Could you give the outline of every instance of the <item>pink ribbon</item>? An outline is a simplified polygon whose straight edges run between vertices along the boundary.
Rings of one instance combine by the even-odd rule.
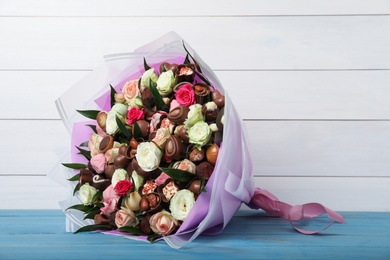
[[[306,204],[293,206],[283,202],[279,201],[274,195],[267,191],[257,188],[251,200],[247,205],[253,209],[262,209],[268,214],[273,216],[277,216],[288,220],[294,229],[303,234],[315,234],[326,229],[333,224],[334,220],[335,221],[345,224],[346,223],[344,219],[341,215],[326,207],[318,203],[308,203]],[[306,218],[312,218],[317,217],[322,215],[326,213],[332,221],[326,226],[319,230],[307,230],[299,228],[294,225],[293,221],[297,221]]]

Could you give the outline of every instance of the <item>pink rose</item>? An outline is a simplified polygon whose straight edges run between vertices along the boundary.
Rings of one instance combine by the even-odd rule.
[[[127,119],[128,124],[133,124],[134,122],[135,121],[140,120],[144,118],[144,113],[143,109],[140,109],[136,107],[132,107],[128,110]]]
[[[116,224],[118,228],[125,226],[133,226],[137,223],[136,221],[136,217],[133,211],[130,211],[132,210],[125,208],[123,208],[116,212],[115,217],[115,224]]]
[[[133,80],[126,82],[122,89],[122,92],[126,101],[129,101],[135,97],[139,95],[138,82],[138,80]]]
[[[164,210],[162,211],[157,213],[152,216],[149,221],[150,225],[150,227],[156,234],[160,234],[164,236],[171,234],[176,228],[179,224],[177,220],[173,218],[171,214]]]
[[[194,92],[190,84],[184,84],[184,85],[180,87],[180,89],[176,92],[175,97],[177,101],[180,105],[188,107],[196,103],[195,96]]]
[[[116,211],[117,210],[117,206],[119,199],[119,197],[115,192],[112,186],[113,185],[110,185],[104,190],[103,195],[103,201],[104,207],[101,208],[101,214],[105,214],[109,218],[111,213]]]
[[[124,179],[126,180],[121,180],[115,185],[114,190],[115,191],[117,195],[123,196],[127,194],[127,192],[131,190],[133,185],[133,184],[130,180]]]

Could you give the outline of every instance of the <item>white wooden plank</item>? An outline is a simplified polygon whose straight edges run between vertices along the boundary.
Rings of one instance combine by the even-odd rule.
[[[342,211],[390,211],[390,207],[388,199],[390,195],[390,178],[342,178],[284,177],[277,178],[269,177],[256,177],[254,180],[257,187],[266,189],[274,194],[281,200],[294,205],[315,202],[321,203],[335,210]],[[57,202],[66,199],[68,195],[68,191],[64,188],[45,176],[22,176],[16,177],[0,176],[0,209],[60,209]]]
[[[260,121],[258,122],[245,122],[247,128],[253,156],[254,170],[254,175],[275,176],[390,176],[390,165],[389,161],[390,155],[390,122],[359,121]]]
[[[249,119],[389,119],[390,109],[390,93],[387,88],[390,81],[390,71],[215,71],[218,77],[231,97],[242,118]],[[60,119],[59,115],[55,107],[54,101],[76,82],[90,72],[87,71],[0,71],[1,87],[2,94],[0,98],[0,119]]]
[[[385,0],[372,0],[368,2],[361,0],[333,0],[323,1],[301,0],[292,0],[288,1],[282,0],[259,0],[255,1],[249,0],[243,0],[238,2],[233,0],[227,0],[222,3],[217,1],[198,0],[189,7],[178,0],[172,0],[168,3],[156,0],[142,1],[135,1],[117,0],[113,1],[101,0],[87,0],[81,1],[73,0],[63,1],[41,0],[30,1],[26,0],[4,0],[0,2],[0,16],[173,16],[226,15],[295,15],[364,14],[386,14],[390,13],[390,9],[389,2]]]
[[[245,123],[249,136],[254,175],[259,176],[385,176],[390,177],[390,122],[368,121],[254,121]],[[0,175],[17,175],[48,174],[57,162],[60,163],[60,157],[70,150],[70,138],[61,121],[29,120],[0,120],[0,142],[2,146],[0,154],[2,164]]]
[[[27,69],[90,69],[96,67],[102,60],[101,56],[105,54],[132,51],[171,30],[175,31],[185,39],[213,69],[227,70],[302,69],[390,69],[390,37],[387,33],[390,29],[390,16],[299,16],[297,17],[141,17],[136,18],[116,17],[97,18],[47,17],[42,18],[8,17],[0,17],[0,34],[2,38],[0,45],[0,70]],[[155,27],[163,24],[163,28]]]

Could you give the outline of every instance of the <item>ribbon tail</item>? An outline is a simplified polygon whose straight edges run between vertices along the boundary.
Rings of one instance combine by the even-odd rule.
[[[339,222],[344,224],[346,223],[344,219],[341,215],[330,209],[318,203],[308,203],[303,205],[299,205],[293,206],[289,204],[279,201],[271,192],[257,188],[251,200],[247,205],[253,209],[262,209],[268,214],[272,216],[277,216],[285,219],[289,221],[292,227],[299,232],[303,234],[315,234],[320,232],[326,229],[332,225],[334,221]],[[305,218],[311,219],[322,215],[326,213],[331,220],[331,222],[320,230],[307,230],[300,228],[296,227],[293,222],[301,220]]]

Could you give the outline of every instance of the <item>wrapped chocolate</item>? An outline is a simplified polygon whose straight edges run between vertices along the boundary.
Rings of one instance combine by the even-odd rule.
[[[340,215],[318,204],[307,204],[295,207],[279,201],[271,193],[254,187],[251,158],[243,125],[231,100],[214,73],[189,45],[174,33],[170,33],[132,53],[106,56],[106,62],[78,83],[56,101],[57,108],[66,127],[72,135],[70,156],[69,163],[64,163],[66,174],[53,174],[52,177],[71,189],[74,194],[59,204],[67,216],[67,231],[83,231],[83,227],[89,225],[88,229],[144,241],[164,239],[171,247],[180,248],[202,234],[215,234],[220,233],[243,203],[257,209],[261,208],[270,214],[286,218],[291,222],[306,217],[310,218],[327,213],[331,219],[341,222],[345,221]],[[89,168],[92,152],[97,156],[95,170],[82,177],[82,183],[88,182],[104,192],[100,195],[94,187],[87,188],[97,195],[89,198],[88,204],[83,204],[78,190],[80,182],[77,175],[80,171]],[[134,216],[129,228],[123,230],[120,213]],[[158,225],[161,218],[170,223],[170,228],[163,231]],[[180,81],[190,83],[181,89],[174,89]],[[156,132],[166,126],[169,139],[165,134]],[[107,111],[99,116],[95,111]],[[97,125],[95,131],[90,125]],[[92,120],[86,122],[85,116]],[[97,170],[103,169],[99,176]],[[137,230],[137,236],[131,232]],[[296,229],[304,233],[311,232]]]

